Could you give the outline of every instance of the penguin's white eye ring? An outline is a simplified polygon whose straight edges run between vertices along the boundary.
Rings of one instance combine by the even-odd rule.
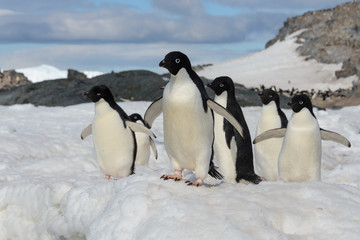
[[[302,105],[303,103],[303,101],[299,101],[299,104]]]
[[[220,84],[220,87],[224,87],[224,84]]]
[[[274,96],[270,94],[269,97],[272,98]]]
[[[102,94],[100,93],[95,94],[98,96],[99,96]]]
[[[176,59],[175,60],[176,63],[180,63],[180,59],[178,58]]]

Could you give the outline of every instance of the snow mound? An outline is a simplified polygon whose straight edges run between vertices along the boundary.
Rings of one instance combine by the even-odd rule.
[[[24,74],[28,79],[34,83],[36,82],[40,82],[46,80],[51,80],[63,78],[67,78],[67,70],[60,70],[55,67],[48,65],[45,64],[35,67],[24,68],[20,69],[16,69],[17,72],[20,72]],[[90,78],[103,74],[102,72],[92,71],[84,71],[84,75],[85,73],[89,79]]]
[[[117,180],[106,180],[98,167],[91,136],[81,141],[80,133],[94,118],[94,103],[88,103],[66,107],[38,107],[26,105],[0,106],[0,220],[0,239],[40,239],[44,240],[63,239],[101,240],[124,239],[315,239],[323,240],[332,239],[358,240],[360,234],[360,162],[358,157],[360,153],[360,106],[343,108],[339,110],[314,111],[322,128],[339,132],[348,138],[354,144],[351,149],[332,142],[323,142],[322,181],[301,183],[265,182],[255,185],[221,183],[215,186],[189,187],[184,182],[166,181],[159,178],[162,174],[171,172],[171,165],[165,150],[163,139],[162,115],[155,121],[152,129],[157,136],[156,142],[160,158],[155,160],[152,154],[148,167],[140,166],[135,169],[136,174]],[[261,107],[244,107],[243,111],[253,138],[261,111]],[[143,114],[151,102],[120,102],[120,106],[129,114],[136,112]],[[194,173],[185,170],[184,179],[194,179]],[[285,108],[284,113],[290,118],[291,111]]]
[[[198,72],[199,75],[211,79],[221,76],[230,76],[234,81],[247,87],[258,87],[263,84],[266,87],[275,86],[279,88],[286,89],[296,88],[300,90],[309,90],[313,89],[318,90],[336,90],[340,88],[346,89],[352,87],[352,83],[358,78],[354,76],[346,78],[337,79],[335,75],[335,71],[340,70],[343,64],[326,64],[318,63],[315,59],[306,60],[306,57],[300,56],[295,50],[301,45],[295,42],[297,37],[303,30],[300,30],[290,35],[283,41],[279,41],[270,47],[262,51],[240,58],[208,67]]]

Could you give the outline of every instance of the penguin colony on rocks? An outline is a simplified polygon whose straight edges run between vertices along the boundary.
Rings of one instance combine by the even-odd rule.
[[[241,108],[235,98],[234,84],[231,78],[224,76],[216,78],[206,86],[215,92],[215,100],[210,99],[202,81],[192,68],[189,58],[181,52],[175,51],[167,54],[159,65],[170,72],[170,79],[164,88],[163,96],[152,103],[146,111],[143,119],[141,115],[136,113],[129,116],[115,101],[110,89],[103,85],[94,87],[83,94],[95,104],[95,115],[92,123],[82,131],[80,138],[84,139],[92,134],[98,163],[107,179],[125,177],[134,173],[135,165],[148,165],[151,147],[156,159],[157,152],[154,140],[155,136],[150,129],[156,118],[162,113],[163,119],[164,145],[174,172],[160,176],[165,180],[182,181],[182,173],[185,169],[194,171],[195,178],[184,182],[189,185],[201,186],[209,175],[216,179],[231,183],[245,182],[257,184],[264,180],[273,181],[312,181],[321,179],[321,140],[331,140],[350,147],[350,142],[339,134],[320,128],[312,109],[311,100],[305,94],[295,95],[288,104],[294,110],[289,122],[280,108],[279,95],[271,89],[262,89],[258,94],[263,106],[254,141],[255,162],[253,155],[251,136]]]

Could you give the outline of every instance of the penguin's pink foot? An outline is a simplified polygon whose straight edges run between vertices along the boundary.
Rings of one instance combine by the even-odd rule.
[[[169,179],[175,179],[173,180],[178,181],[182,180],[182,171],[178,170],[175,170],[174,174],[173,175],[169,174],[166,174],[162,175],[160,179],[168,180]]]
[[[198,179],[195,181],[186,181],[185,183],[189,186],[197,186],[198,187],[203,185],[203,183],[202,179]]]
[[[106,175],[105,178],[105,179],[110,180],[111,178],[111,176],[110,175]]]
[[[177,174],[172,175],[168,174],[165,174],[161,176],[161,179],[167,180],[170,179],[175,179],[173,180],[178,181],[182,180],[182,176],[180,175],[175,175]]]

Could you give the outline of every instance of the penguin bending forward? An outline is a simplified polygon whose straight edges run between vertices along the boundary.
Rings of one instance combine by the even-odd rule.
[[[177,181],[182,180],[182,173],[183,169],[193,170],[197,179],[194,181],[186,181],[188,185],[201,186],[208,173],[213,177],[218,179],[222,179],[222,175],[216,170],[213,161],[214,123],[212,110],[222,115],[243,135],[243,131],[241,126],[231,114],[218,104],[211,100],[206,93],[204,84],[200,78],[191,67],[190,61],[186,55],[177,51],[168,53],[165,57],[158,65],[167,69],[170,73],[171,77],[163,92],[163,97],[155,101],[150,105],[145,114],[145,123],[151,126],[156,117],[163,113],[163,118],[164,138],[165,148],[172,164],[174,174],[166,174],[161,177],[165,180],[170,179]]]
[[[151,147],[155,156],[155,159],[157,159],[157,155],[158,157],[156,146],[154,142],[150,136],[144,133],[140,132],[135,132],[135,136],[137,144],[137,150],[135,164],[140,165],[148,165],[150,154],[150,147]],[[129,115],[130,121],[144,125],[145,125],[144,121],[140,114],[136,113]]]
[[[136,157],[137,147],[134,131],[139,131],[147,134],[150,136],[155,137],[155,135],[147,128],[139,124],[130,121],[129,117],[115,101],[110,89],[104,85],[100,85],[92,88],[83,94],[95,103],[95,115],[93,123],[83,130],[80,137],[83,139],[92,134],[98,162],[107,179],[114,177],[119,178],[128,176],[134,173],[134,165]]]
[[[239,182],[242,179],[257,184],[261,182],[261,178],[254,173],[253,155],[251,137],[247,124],[242,111],[235,97],[235,89],[234,84],[231,78],[226,76],[222,76],[213,80],[213,82],[207,85],[210,88],[215,91],[215,101],[226,109],[230,113],[234,116],[237,121],[241,124],[244,134],[243,138],[223,116],[216,114],[214,115],[215,127],[214,126],[215,139],[214,143],[215,157],[218,162],[220,170],[226,182],[233,183]]]
[[[282,138],[273,138],[262,141],[256,144],[254,148],[255,156],[255,167],[256,173],[263,177],[265,179],[271,181],[276,181],[279,179],[278,174],[278,160],[283,140]],[[257,126],[256,135],[257,136],[268,130],[279,128],[286,128],[288,121],[284,113],[280,107],[280,99],[278,93],[270,89],[266,89],[258,93],[261,102],[263,103],[261,116]]]
[[[329,140],[337,142],[349,147],[351,146],[350,142],[344,137],[337,133],[325,130],[320,128],[317,120],[313,112],[311,101],[307,95],[302,94],[294,96],[288,104],[293,109],[293,114],[290,119],[286,128],[273,129],[265,132],[255,138],[254,143],[257,143],[266,139],[284,137],[278,161],[279,178],[283,181],[290,182],[316,181],[321,179],[321,157],[322,153],[321,140]]]

